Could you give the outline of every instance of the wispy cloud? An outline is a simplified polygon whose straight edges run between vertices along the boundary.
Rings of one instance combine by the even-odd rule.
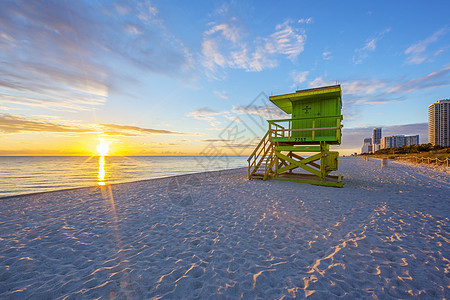
[[[264,39],[266,51],[269,53],[275,54],[278,53],[286,55],[288,58],[293,59],[299,55],[304,49],[304,45],[306,41],[306,33],[302,30],[296,29],[291,26],[291,22],[288,20],[283,23],[276,26],[276,31],[268,38]]]
[[[297,85],[302,83],[305,82],[307,77],[310,72],[308,71],[303,71],[299,72],[293,72],[291,75],[292,78],[294,83],[291,85],[291,89],[295,88]]]
[[[266,37],[257,37],[249,42],[243,40],[244,33],[234,18],[229,23],[225,23],[214,25],[204,32],[204,37],[202,43],[203,64],[207,71],[208,77],[217,78],[217,72],[226,68],[241,69],[248,71],[260,71],[267,68],[271,68],[277,65],[279,56],[293,60],[303,51],[306,38],[305,30],[294,28],[289,20],[276,26],[274,33]]]
[[[446,26],[437,31],[427,38],[417,43],[412,45],[405,50],[405,54],[409,56],[407,58],[405,63],[412,64],[420,64],[424,62],[432,56],[436,56],[440,54],[443,50],[443,49],[436,51],[432,54],[426,52],[429,45],[437,41],[440,37],[446,35],[450,27]]]
[[[205,35],[209,36],[219,32],[228,40],[232,42],[237,42],[239,37],[239,33],[236,27],[235,26],[231,26],[227,24],[220,24],[215,26],[214,26],[205,32]]]
[[[115,64],[109,64],[103,57],[110,56],[119,57],[147,71],[175,76],[192,67],[192,56],[187,48],[169,32],[158,15],[158,11],[149,1],[127,4],[112,4],[104,2],[101,6],[80,1],[74,2],[48,1],[8,1],[3,3],[0,12],[0,70],[2,77],[0,82],[1,102],[25,105],[41,105],[46,108],[75,111],[92,108],[105,102],[111,90],[116,90],[120,88],[116,83],[118,75],[124,72],[117,72]],[[122,80],[127,75],[119,75]]]
[[[373,80],[360,80],[348,81],[343,83],[343,88],[344,92],[348,94],[359,95],[367,95],[376,93],[382,91],[384,91],[384,88],[387,84],[387,82],[380,80],[375,80],[371,79]]]
[[[86,66],[85,71],[89,70],[89,72],[84,74],[79,69],[68,70],[67,68],[48,65],[32,62],[17,62],[4,62],[0,64],[0,70],[2,74],[0,81],[0,103],[4,103],[17,104],[27,106],[37,106],[52,109],[74,111],[85,110],[105,103],[109,92],[108,86],[102,80],[103,68],[93,64]],[[95,73],[98,77],[93,77]]]
[[[434,88],[439,87],[446,86],[450,85],[450,65],[435,72],[433,72],[427,75],[422,77],[416,78],[403,82],[399,83],[387,89],[388,93],[405,93],[412,92],[417,90]]]
[[[393,102],[403,101],[407,98],[406,94],[417,91],[436,88],[450,85],[450,65],[442,68],[437,71],[428,74],[424,76],[406,80],[401,78],[391,80],[369,79],[346,80],[341,83],[342,89],[345,96],[345,102],[352,105],[371,104],[385,104]],[[321,77],[317,77],[309,83],[309,87],[316,87],[336,84],[337,83]]]
[[[26,132],[41,132],[64,133],[102,133],[108,135],[114,135],[131,136],[155,134],[174,135],[188,135],[188,133],[175,132],[166,130],[145,128],[136,126],[112,124],[87,124],[65,121],[47,117],[48,118],[35,118],[18,115],[8,114],[0,114],[0,132],[7,134]]]
[[[247,106],[233,106],[231,112],[238,115],[251,115],[260,116],[266,119],[275,119],[286,118],[288,115],[281,110],[279,108],[272,105],[261,106],[255,105],[249,105]]]
[[[149,134],[154,135],[152,134],[174,135],[185,135],[188,133],[175,132],[167,130],[156,129],[144,128],[136,126],[125,125],[111,124],[97,124],[102,130],[103,133],[110,135],[145,135]]]
[[[92,132],[92,130],[76,126],[63,124],[54,123],[44,119],[32,118],[17,115],[7,114],[0,114],[0,132],[7,133],[5,134],[24,132],[43,132],[66,133],[81,133]]]
[[[233,106],[231,110],[217,111],[206,107],[194,110],[186,115],[192,117],[199,120],[203,120],[209,122],[212,127],[216,128],[220,125],[223,120],[230,120],[233,122],[238,122],[242,121],[242,117],[247,116],[256,116],[261,117],[265,119],[278,119],[287,117],[287,114],[286,114],[278,108],[272,105],[247,105],[245,106],[239,105]],[[263,120],[265,126],[267,121]],[[251,122],[255,122],[254,120]]]
[[[195,110],[186,114],[187,116],[195,118],[195,119],[208,121],[211,125],[211,126],[216,127],[219,123],[217,119],[217,117],[223,114],[223,112],[219,112],[214,110],[207,107],[203,107]]]
[[[353,56],[353,60],[355,64],[361,64],[369,55],[369,53],[375,51],[377,47],[377,43],[383,38],[386,33],[390,32],[391,28],[386,28],[381,32],[377,34],[376,35],[376,36],[366,41],[365,45],[362,47],[355,50],[355,55]]]
[[[348,80],[341,82],[342,91],[344,95],[343,98],[346,105],[356,105],[369,104],[373,105],[378,104],[384,104],[403,100],[403,98],[399,98],[399,96],[389,96],[387,90],[389,86],[389,82],[377,79],[358,79],[356,80]],[[317,77],[309,83],[309,87],[315,87],[333,85],[337,84],[337,81],[332,81],[321,77]]]
[[[325,60],[331,60],[333,58],[331,54],[333,53],[330,51],[324,51],[322,54],[322,58]]]
[[[223,99],[228,100],[228,93],[225,91],[220,92],[218,91],[214,91],[214,94],[218,97]]]
[[[332,85],[336,84],[336,81],[328,80],[329,79],[324,79],[321,77],[316,77],[316,78],[309,82],[309,86],[312,87],[316,87]]]
[[[309,24],[313,23],[313,18],[311,17],[307,18],[302,18],[298,20],[298,23],[301,24]]]

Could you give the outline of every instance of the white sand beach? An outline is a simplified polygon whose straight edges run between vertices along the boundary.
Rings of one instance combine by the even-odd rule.
[[[345,185],[342,189],[279,181],[248,180],[245,168],[90,188],[77,189],[0,199],[0,299],[7,299],[120,299],[179,298],[226,299],[285,299],[306,297],[310,299],[357,298],[393,299],[400,298],[416,298],[439,299],[450,296],[450,174],[416,165],[389,162],[388,167],[382,168],[379,160],[350,157],[341,159],[339,173],[343,174]]]

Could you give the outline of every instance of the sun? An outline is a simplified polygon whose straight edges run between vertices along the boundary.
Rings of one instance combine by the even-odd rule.
[[[110,149],[109,148],[110,143],[102,137],[99,137],[99,143],[97,146],[97,152],[99,156],[107,156]]]

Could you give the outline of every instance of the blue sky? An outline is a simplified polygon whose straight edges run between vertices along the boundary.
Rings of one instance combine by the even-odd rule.
[[[450,1],[283,1],[278,4],[271,1],[3,1],[0,18],[0,155],[69,155],[94,153],[99,134],[109,139],[114,154],[139,155],[194,155],[214,149],[215,153],[248,154],[256,140],[264,134],[260,118],[286,117],[268,102],[266,96],[288,93],[300,89],[340,83],[343,90],[344,136],[339,151],[343,154],[358,151],[362,144],[362,138],[370,136],[372,127],[383,127],[383,135],[398,134],[420,134],[420,142],[427,142],[427,106],[439,99],[450,98],[450,27],[448,15]],[[233,145],[224,143],[222,138],[234,130],[241,133]]]

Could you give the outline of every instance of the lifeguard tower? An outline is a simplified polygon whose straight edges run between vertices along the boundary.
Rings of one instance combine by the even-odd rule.
[[[340,85],[335,85],[297,91],[295,93],[271,96],[270,101],[288,114],[292,114],[292,119],[268,120],[269,129],[249,158],[248,179],[265,179],[269,178],[327,186],[338,187],[343,187],[342,176],[329,174],[338,169],[339,152],[329,150],[330,145],[339,145],[341,141],[341,133],[343,116],[341,114],[342,102]]]

